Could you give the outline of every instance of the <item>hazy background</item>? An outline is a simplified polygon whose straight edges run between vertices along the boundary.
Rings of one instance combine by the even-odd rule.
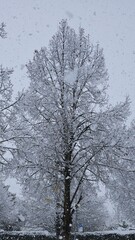
[[[64,18],[68,20],[69,25],[77,30],[80,26],[84,28],[87,34],[90,34],[91,40],[94,43],[99,43],[101,47],[103,47],[107,67],[109,75],[109,87],[108,91],[110,98],[110,102],[114,104],[119,101],[123,101],[126,96],[129,95],[131,100],[131,108],[132,114],[130,119],[135,118],[135,0],[0,0],[0,22],[6,22],[7,39],[0,39],[0,63],[5,67],[10,67],[14,69],[14,73],[12,76],[12,81],[14,85],[14,95],[16,95],[17,91],[28,86],[28,82],[25,65],[28,61],[33,58],[33,53],[35,49],[39,49],[44,46],[47,46],[50,38],[57,30],[59,22]],[[12,191],[20,191],[13,182],[12,187]]]

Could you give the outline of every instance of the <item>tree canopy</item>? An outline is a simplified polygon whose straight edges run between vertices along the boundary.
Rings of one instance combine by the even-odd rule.
[[[33,60],[27,64],[27,70],[30,81],[30,86],[23,94],[20,100],[15,104],[13,118],[10,127],[14,135],[15,146],[12,150],[13,160],[12,165],[25,187],[33,192],[40,191],[39,188],[46,192],[46,197],[53,199],[52,208],[55,208],[56,216],[56,229],[57,237],[62,236],[65,240],[69,240],[74,218],[74,214],[79,208],[87,195],[87,190],[91,191],[93,187],[101,181],[108,186],[115,179],[123,173],[131,170],[131,166],[129,163],[127,168],[128,158],[134,166],[134,141],[130,141],[130,139],[134,140],[134,131],[128,130],[126,124],[126,120],[129,114],[129,101],[128,97],[124,102],[119,103],[114,107],[109,105],[106,91],[108,86],[108,76],[104,60],[103,49],[97,44],[94,46],[91,42],[90,37],[85,35],[84,29],[80,28],[77,34],[74,29],[70,28],[66,20],[62,20],[56,33],[50,41],[48,48],[43,47],[41,50],[35,50]],[[88,188],[86,190],[86,182]]]

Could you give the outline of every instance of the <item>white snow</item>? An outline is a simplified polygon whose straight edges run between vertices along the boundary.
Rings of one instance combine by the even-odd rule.
[[[46,230],[42,231],[37,231],[36,229],[32,231],[30,230],[16,231],[12,231],[9,233],[8,231],[8,234],[13,235],[17,235],[21,236],[26,235],[42,235],[49,236],[53,236],[55,235],[50,233]]]
[[[88,236],[93,235],[98,235],[96,236],[103,235],[113,234],[120,235],[128,235],[135,234],[135,228],[134,230],[126,229],[128,230],[123,229],[121,230],[115,230],[103,231],[87,232],[76,232],[77,235],[85,236],[90,235]],[[47,230],[41,231],[39,231],[35,229],[36,230],[30,231],[32,230],[17,231],[7,232],[11,235],[17,235],[21,236],[26,235],[41,235],[50,236],[54,237],[56,235],[51,233],[50,234]],[[0,232],[1,234],[5,232],[6,231],[1,230]],[[58,238],[61,240],[64,238],[61,236]]]
[[[25,221],[25,217],[21,214],[18,216],[21,221],[24,222]]]
[[[70,179],[70,176],[68,176],[67,175],[66,180]]]
[[[5,184],[10,186],[9,189],[10,192],[15,194],[18,196],[16,197],[22,198],[22,190],[20,185],[15,178],[8,177],[5,182]]]
[[[115,229],[117,230],[102,231],[89,232],[77,233],[80,235],[85,235],[83,236],[90,235],[104,235],[113,234],[122,235],[126,235],[135,234],[135,228],[134,230],[126,229]]]

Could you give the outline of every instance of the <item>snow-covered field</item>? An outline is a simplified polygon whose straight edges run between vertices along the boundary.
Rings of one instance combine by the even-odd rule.
[[[109,235],[107,234],[111,235],[109,234],[125,235],[135,234],[135,229],[133,230],[128,230],[130,229],[126,230],[123,230],[119,229],[121,230],[116,230],[102,231],[89,232],[77,233],[78,234],[83,236],[90,235]]]
[[[108,235],[112,234],[111,235],[115,234],[120,235],[131,235],[135,234],[135,229],[133,230],[127,229],[129,230],[115,230],[103,231],[87,232],[79,233],[81,232],[76,232],[77,237],[79,235],[86,237],[84,236],[93,235],[98,235],[96,236],[103,235]],[[45,231],[41,231],[34,229],[36,230],[31,230],[15,231],[6,231],[0,230],[0,234],[6,234],[4,233],[11,235],[22,235],[20,236],[25,235],[42,235],[51,237],[55,237],[55,232],[54,234],[47,232],[49,231],[43,230]]]

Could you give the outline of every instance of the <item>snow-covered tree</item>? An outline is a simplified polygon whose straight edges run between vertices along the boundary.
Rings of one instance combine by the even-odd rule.
[[[6,169],[7,165],[9,171],[9,165],[12,155],[12,150],[14,149],[15,145],[13,145],[14,134],[13,133],[13,127],[11,130],[11,123],[14,115],[13,108],[13,107],[18,100],[17,99],[14,103],[12,100],[12,91],[13,91],[10,77],[13,72],[13,69],[3,68],[1,64],[0,67],[0,226],[5,229],[10,229],[17,224],[17,213],[15,207],[15,199],[16,199],[15,195],[9,192],[9,186],[4,186],[5,172],[1,170]],[[5,29],[5,25],[3,22],[0,26],[0,36],[1,38],[5,38],[7,34],[6,35]]]
[[[51,191],[50,193],[50,189],[44,189],[44,188],[43,184],[42,187],[40,184],[40,188],[35,190],[35,188],[34,187],[28,191],[24,192],[24,204],[26,211],[27,209],[26,218],[25,227],[36,228],[41,228],[50,232],[54,232],[55,230],[55,220],[56,216],[55,211],[55,202],[54,195]]]
[[[13,72],[13,70],[12,69],[4,68],[0,65],[0,169],[4,167],[8,163],[10,158],[11,158],[11,150],[13,146],[12,144],[13,136],[13,128],[11,131],[10,124],[14,113],[13,112],[13,106],[15,105],[16,101],[14,103],[12,100],[12,90],[13,92],[12,86],[13,88],[10,77]],[[0,26],[0,37],[2,38],[6,38],[5,25],[3,22]]]
[[[78,35],[73,29],[68,26],[67,21],[61,20],[57,33],[52,37],[48,48],[43,48],[39,51],[35,50],[33,61],[30,61],[27,65],[28,75],[30,79],[30,84],[21,101],[16,108],[16,115],[14,121],[16,128],[16,136],[22,136],[16,141],[17,155],[14,151],[14,158],[18,173],[25,185],[32,185],[39,188],[44,180],[44,187],[50,187],[50,191],[54,191],[58,224],[60,224],[60,234],[62,234],[65,240],[69,240],[74,213],[85,196],[83,189],[85,182],[93,183],[98,181],[107,182],[113,171],[118,171],[122,166],[122,160],[125,153],[129,152],[128,143],[125,139],[126,133],[125,121],[129,113],[129,102],[127,98],[125,102],[117,104],[115,107],[107,106],[108,98],[106,91],[108,84],[108,77],[104,61],[103,50],[97,45],[93,46],[90,40],[89,36],[85,36],[84,30],[80,27]]]
[[[112,200],[115,207],[116,213],[116,220],[118,224],[123,222],[124,221],[131,224],[135,225],[135,216],[134,218],[135,212],[135,207],[134,209],[135,201],[135,188],[134,184],[135,180],[135,157],[134,159],[135,154],[133,145],[135,142],[135,123],[134,120],[126,133],[126,137],[124,136],[125,140],[128,142],[129,152],[124,154],[123,160],[122,169],[126,169],[126,171],[121,170],[114,174],[112,180],[107,183],[108,187],[111,200]]]
[[[25,212],[27,212],[25,226],[32,228],[33,226],[33,228],[42,227],[40,228],[50,231],[48,232],[53,232],[55,231],[56,223],[57,223],[56,218],[57,217],[55,211],[56,211],[55,200],[55,196],[54,192],[50,191],[50,188],[45,188],[45,185],[43,180],[42,182],[42,186],[41,183],[39,188],[35,188],[35,187],[31,185],[30,189],[24,190],[24,200]],[[79,225],[83,223],[83,227],[84,231],[87,231],[102,230],[106,228],[106,224],[107,220],[109,217],[109,215],[106,208],[104,204],[105,200],[104,197],[98,196],[98,193],[97,186],[94,187],[86,184],[85,187],[85,191],[84,188],[85,194],[85,199],[84,197],[82,201],[80,206],[79,204],[78,207],[75,211],[74,218],[74,222],[72,227],[72,231],[73,231],[77,230]]]
[[[99,231],[107,229],[107,225],[109,221],[110,217],[110,216],[106,207],[105,203],[106,201],[105,196],[99,194],[98,186],[91,186],[90,188],[90,184],[85,184],[85,196],[82,200],[81,204],[78,205],[78,207],[75,212],[74,219],[74,229],[75,227],[77,231],[78,230],[77,228],[82,225],[83,227],[83,231]]]
[[[14,194],[10,193],[9,188],[9,186],[5,186],[1,180],[0,182],[0,227],[5,229],[6,230],[10,230],[17,222],[17,215],[15,209],[15,204],[16,198]]]
[[[11,99],[12,93],[12,85],[10,80],[10,76],[12,72],[12,70],[7,69],[3,69],[1,65],[0,67],[0,165],[2,166],[6,164],[8,159],[11,155],[10,153],[10,149],[11,147],[10,142],[12,139],[9,123],[11,119],[12,115],[11,107],[12,107]],[[7,153],[8,151],[8,155]]]

